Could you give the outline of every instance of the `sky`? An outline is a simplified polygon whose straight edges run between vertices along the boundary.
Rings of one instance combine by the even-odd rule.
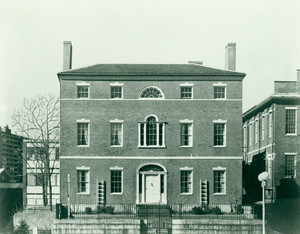
[[[53,0],[49,1],[35,0],[0,0],[0,126],[12,125],[11,118],[14,109],[21,107],[23,99],[49,94],[55,94],[59,97],[59,82],[56,74],[62,70],[62,63],[63,41],[71,41],[73,46],[73,69],[101,63],[142,63],[185,64],[189,61],[203,61],[204,66],[225,69],[225,47],[228,42],[237,42],[237,71],[246,73],[246,77],[243,82],[243,112],[272,95],[273,89],[274,80],[296,80],[296,70],[300,68],[300,13],[300,0],[283,1],[273,0],[128,0],[97,0],[79,1]]]

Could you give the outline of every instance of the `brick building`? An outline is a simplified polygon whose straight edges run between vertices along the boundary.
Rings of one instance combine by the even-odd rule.
[[[299,187],[300,181],[297,177],[297,171],[299,171],[299,164],[296,163],[299,159],[300,139],[299,135],[300,129],[300,118],[299,114],[300,98],[300,69],[297,72],[297,81],[275,81],[275,87],[274,94],[257,105],[247,111],[243,115],[243,139],[245,163],[244,180],[247,192],[252,199],[257,200],[261,198],[261,187],[257,177],[262,171],[267,171],[270,176],[267,182],[266,193],[268,199],[274,200],[277,196],[282,196],[299,195]]]
[[[226,70],[205,67],[199,61],[187,64],[100,64],[78,69],[71,69],[72,53],[72,46],[70,42],[64,42],[64,71],[58,73],[60,85],[61,131],[60,141],[61,191],[61,202],[67,202],[67,179],[70,174],[70,200],[74,202],[102,204],[103,202],[112,204],[123,203],[150,204],[177,204],[181,203],[194,204],[229,204],[232,200],[241,199],[242,194],[242,81],[246,74],[235,71],[236,48],[234,43],[229,43],[226,48]]]
[[[10,175],[12,180],[11,182],[18,182],[16,183],[22,182],[22,150],[23,138],[17,135],[11,133],[11,129],[7,126],[3,128],[0,127],[0,168],[5,168],[6,172]]]

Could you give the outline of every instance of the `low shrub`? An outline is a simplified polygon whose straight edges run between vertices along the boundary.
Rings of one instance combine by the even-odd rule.
[[[192,213],[194,214],[201,215],[205,214],[209,214],[211,213],[211,209],[209,207],[205,206],[196,206],[192,208]]]
[[[30,233],[28,224],[27,224],[25,220],[22,219],[19,223],[19,224],[14,231],[14,234],[28,234]]]
[[[223,214],[223,213],[219,207],[217,205],[215,208],[214,206],[211,210],[212,213],[215,214]]]
[[[114,213],[114,207],[110,206],[104,207],[106,206],[98,206],[97,209],[97,213],[112,214]]]
[[[86,215],[87,214],[91,214],[92,212],[92,211],[91,207],[86,207],[85,210]]]
[[[243,214],[244,213],[244,209],[243,209],[242,205],[238,205],[236,208],[236,213],[239,214]]]

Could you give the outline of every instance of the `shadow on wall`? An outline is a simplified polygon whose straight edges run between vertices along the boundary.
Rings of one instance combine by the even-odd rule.
[[[285,179],[281,179],[280,182],[280,186],[277,186],[276,190],[277,192],[277,197],[280,198],[300,198],[300,188],[299,184],[297,184],[296,180],[292,178],[287,178]]]

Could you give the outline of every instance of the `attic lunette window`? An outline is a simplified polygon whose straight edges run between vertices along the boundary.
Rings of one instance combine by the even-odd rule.
[[[143,89],[140,95],[140,98],[147,99],[163,99],[164,97],[163,93],[162,92],[159,88],[152,86],[148,87],[145,87],[147,88]]]

